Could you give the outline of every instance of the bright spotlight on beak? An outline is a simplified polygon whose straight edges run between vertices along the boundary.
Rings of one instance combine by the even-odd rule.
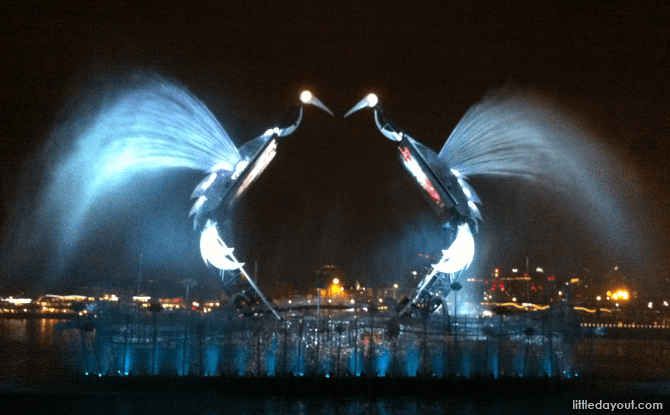
[[[312,99],[312,95],[310,91],[306,90],[302,92],[300,96],[300,100],[305,104],[310,103],[310,102]]]
[[[334,115],[331,110],[327,107],[315,96],[309,91],[305,89],[300,95],[300,100],[302,104],[307,105],[313,105],[328,113],[328,114],[332,116]]]
[[[371,93],[367,95],[366,100],[367,98],[367,103],[369,107],[373,107],[376,106],[378,102],[378,97],[373,93]]]
[[[374,108],[378,103],[378,97],[374,93],[370,93],[363,99],[359,102],[344,115],[345,118],[357,111],[363,108],[369,107]]]

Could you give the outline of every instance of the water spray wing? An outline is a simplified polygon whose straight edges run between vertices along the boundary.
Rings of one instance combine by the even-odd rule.
[[[55,130],[45,151],[45,161],[50,171],[45,185],[40,194],[39,211],[24,225],[38,230],[53,229],[59,242],[52,266],[65,269],[90,220],[96,220],[89,215],[111,190],[138,185],[136,180],[148,173],[185,169],[207,172],[214,166],[229,167],[235,165],[240,159],[239,153],[227,133],[206,106],[184,88],[158,76],[133,73],[132,79],[122,80],[113,93],[106,94],[81,106],[86,112],[73,112],[64,124],[65,128]],[[105,214],[110,217],[118,212],[123,203],[105,205]],[[125,192],[130,196],[144,192]],[[27,228],[20,233],[35,233]],[[64,198],[64,189],[71,193]]]

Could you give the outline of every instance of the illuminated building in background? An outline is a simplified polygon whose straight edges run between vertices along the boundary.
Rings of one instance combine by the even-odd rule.
[[[346,295],[351,291],[351,287],[348,286],[348,280],[343,270],[336,266],[331,264],[325,265],[317,269],[314,273],[315,281],[321,286],[322,292],[322,296],[327,297],[341,297]]]
[[[496,302],[536,303],[543,304],[553,301],[551,296],[552,288],[557,284],[552,284],[556,278],[554,275],[546,274],[542,267],[537,267],[526,272],[520,268],[503,269],[499,268],[494,269],[487,279],[483,280],[477,280],[482,291],[484,301]]]
[[[15,298],[11,296],[7,298],[0,298],[0,313],[5,314],[30,313],[39,311],[36,304],[29,298]]]

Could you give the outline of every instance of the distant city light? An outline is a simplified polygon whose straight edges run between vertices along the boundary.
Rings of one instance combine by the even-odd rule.
[[[7,298],[0,298],[0,301],[5,301],[14,304],[28,304],[32,302],[32,299],[28,298],[16,298],[11,297]]]
[[[629,298],[629,294],[627,290],[619,290],[616,292],[612,293],[608,291],[608,295],[611,295],[612,300],[628,300]]]

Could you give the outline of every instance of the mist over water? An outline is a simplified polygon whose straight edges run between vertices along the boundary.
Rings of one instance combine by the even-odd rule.
[[[640,215],[642,202],[634,189],[636,178],[627,163],[619,158],[600,141],[591,135],[574,119],[565,114],[545,99],[530,93],[505,90],[494,92],[469,109],[454,130],[438,155],[451,167],[467,177],[479,176],[516,179],[519,184],[537,186],[558,209],[579,218],[582,224],[575,232],[586,232],[595,244],[603,243],[625,259],[636,261],[641,260],[642,225],[645,215]]]

